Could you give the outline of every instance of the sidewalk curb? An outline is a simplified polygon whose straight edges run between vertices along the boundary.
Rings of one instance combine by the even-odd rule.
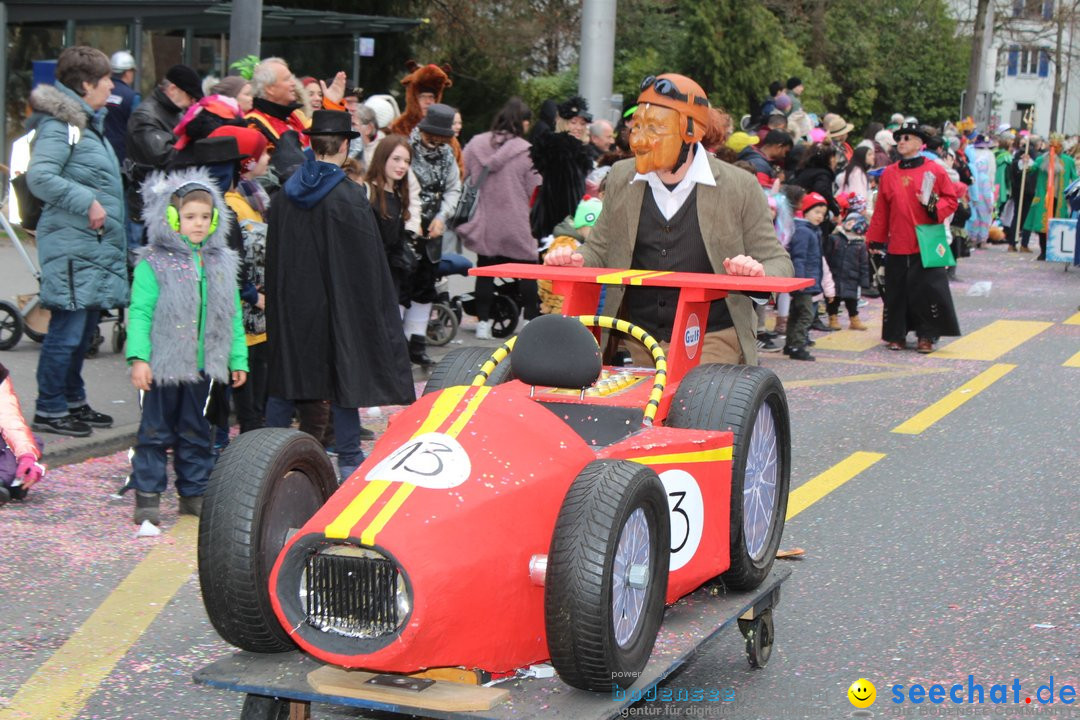
[[[129,424],[112,428],[94,430],[93,434],[86,438],[65,438],[65,442],[54,450],[50,446],[50,434],[46,433],[40,435],[45,442],[45,451],[43,459],[50,469],[78,463],[93,458],[111,454],[135,446],[139,424]]]

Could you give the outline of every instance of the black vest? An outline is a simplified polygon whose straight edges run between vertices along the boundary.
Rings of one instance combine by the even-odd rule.
[[[631,268],[664,271],[691,272],[714,274],[714,270],[707,254],[698,220],[697,205],[697,190],[696,185],[682,206],[670,220],[664,218],[654,199],[651,188],[646,189],[641,209]],[[659,341],[670,342],[677,305],[679,290],[675,288],[662,288],[627,286],[624,307],[629,321],[641,326]],[[712,302],[706,326],[706,333],[734,327],[725,300]]]

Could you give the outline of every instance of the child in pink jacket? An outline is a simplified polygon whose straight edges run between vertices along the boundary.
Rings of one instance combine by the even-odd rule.
[[[0,441],[0,506],[12,499],[24,499],[27,490],[43,476],[44,467],[39,463],[41,452],[24,418],[7,369],[0,363]]]

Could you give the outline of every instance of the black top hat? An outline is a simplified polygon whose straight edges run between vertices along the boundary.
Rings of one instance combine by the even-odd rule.
[[[928,135],[919,124],[911,122],[905,122],[893,132],[894,139],[898,142],[902,135],[914,135],[920,137],[924,143],[928,140]]]
[[[192,144],[190,153],[182,160],[178,159],[177,166],[203,166],[237,161],[248,158],[250,156],[240,153],[236,138],[231,136],[220,136],[201,139]]]
[[[429,106],[425,116],[418,125],[419,130],[434,135],[444,137],[453,137],[454,133],[452,125],[456,111],[448,105],[437,103]]]
[[[353,130],[351,123],[351,113],[333,110],[315,110],[312,115],[312,122],[309,128],[302,131],[306,135],[312,136],[327,135],[346,137],[351,140],[359,137],[361,133]]]

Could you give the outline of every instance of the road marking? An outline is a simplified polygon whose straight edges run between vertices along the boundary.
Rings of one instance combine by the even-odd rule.
[[[1080,367],[1080,351],[1066,361],[1063,365],[1065,367]]]
[[[867,331],[858,331],[846,330],[830,333],[824,336],[820,336],[815,339],[815,349],[830,350],[852,352],[863,352],[874,348],[882,344],[880,337],[880,330],[874,324],[870,324],[871,330]]]
[[[948,359],[959,359],[993,361],[1054,325],[1049,322],[1005,320],[997,320],[931,353],[931,357],[938,357]]]
[[[61,647],[52,654],[17,691],[6,708],[0,711],[0,719],[11,720],[65,720],[75,717],[102,682],[195,571],[198,519],[180,516],[176,524]]]
[[[1066,320],[1065,319],[1064,324],[1069,325],[1080,325],[1080,312],[1077,312]]]
[[[886,454],[858,451],[790,492],[789,496],[786,519],[790,520],[814,503],[884,458]]]
[[[905,434],[920,434],[948,414],[973,398],[999,379],[1015,369],[1016,365],[1010,364],[996,364],[906,421],[895,428],[891,432]]]
[[[817,387],[831,385],[897,379],[907,377],[956,372],[951,368],[907,368],[907,369],[888,372],[867,373],[829,378],[824,378],[787,381],[784,384],[785,389],[790,389],[804,387]]]

